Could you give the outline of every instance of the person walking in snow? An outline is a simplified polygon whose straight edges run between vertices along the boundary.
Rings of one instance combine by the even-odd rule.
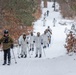
[[[47,33],[48,32],[44,31],[44,35],[43,33],[41,36],[43,40],[43,49],[47,47],[48,45],[49,47],[49,42],[48,38]]]
[[[43,19],[43,26],[45,26],[46,20],[46,15],[47,15],[45,11]]]
[[[30,35],[29,36],[29,40],[30,38],[29,42],[30,46],[30,50],[32,53],[33,56],[34,46],[35,40],[35,36],[34,36],[32,31]]]
[[[49,10],[47,10],[47,17],[49,14]]]
[[[49,29],[46,29],[46,34],[48,38],[49,44],[51,43],[51,39],[52,31],[51,33]]]
[[[19,46],[21,46],[21,57],[24,58],[22,57],[26,58],[27,57],[27,53],[28,43],[28,39],[26,38],[26,34],[24,32],[21,38],[20,36],[19,42]]]
[[[47,34],[49,42],[50,45],[51,41],[52,30],[49,25],[47,29]]]
[[[13,48],[13,40],[9,35],[9,34],[8,30],[4,30],[4,35],[3,36],[0,40],[0,47],[2,43],[3,47],[4,57],[4,61],[3,65],[7,65],[6,64],[9,65],[11,64],[11,57],[10,48]],[[7,56],[8,58],[8,64],[7,63]]]
[[[56,21],[55,17],[53,20],[53,27],[55,27]]]
[[[52,30],[49,25],[47,29],[50,33],[51,34],[52,34]]]
[[[42,50],[41,46],[43,43],[41,35],[40,37],[40,32],[37,32],[37,36],[35,38],[35,42],[36,50],[36,54],[35,58],[38,57],[38,53],[39,54],[39,58],[43,57],[42,56]]]
[[[45,26],[46,20],[45,16],[43,19],[43,26]]]

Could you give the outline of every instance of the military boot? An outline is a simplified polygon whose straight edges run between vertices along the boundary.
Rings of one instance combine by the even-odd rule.
[[[36,54],[35,58],[38,57],[38,54]]]
[[[1,65],[6,65],[6,61],[3,61],[5,62]]]
[[[39,58],[41,58],[41,54],[40,53]]]

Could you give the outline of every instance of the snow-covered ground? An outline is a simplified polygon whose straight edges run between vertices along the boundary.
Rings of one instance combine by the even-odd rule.
[[[13,61],[11,66],[7,66],[6,64],[6,66],[2,66],[1,61],[0,64],[0,75],[76,75],[76,55],[70,56],[66,55],[66,56],[59,57],[54,59],[36,59],[38,58],[34,59],[30,58],[32,59],[20,59],[16,60],[19,62],[16,64],[15,65]]]
[[[14,63],[13,54],[12,56],[12,60],[11,60],[12,62],[10,66],[4,65],[6,66],[2,66],[3,60],[3,52],[0,52],[0,75],[76,75],[76,70],[75,72],[76,66],[76,54],[71,55],[73,56],[68,56],[66,53],[66,49],[64,47],[66,36],[65,32],[64,34],[65,28],[66,28],[70,29],[71,25],[71,24],[73,21],[63,19],[61,14],[60,13],[59,7],[58,3],[56,3],[56,9],[58,9],[59,11],[57,12],[52,11],[55,9],[52,8],[53,2],[48,2],[48,6],[47,8],[43,8],[43,1],[41,5],[42,10],[42,14],[41,18],[34,23],[34,34],[36,35],[37,32],[40,32],[42,35],[44,31],[49,25],[52,30],[52,39],[51,39],[52,41],[49,47],[44,50],[46,55],[45,57],[44,52],[43,53],[43,57],[41,58],[36,58],[32,57],[32,58],[27,57],[29,58],[24,58],[18,59],[17,57],[17,53],[19,50],[18,46],[17,48],[14,48],[15,55],[17,60],[17,64]],[[44,25],[43,27],[43,22],[44,14],[48,9],[49,11],[49,16],[46,17],[45,27]],[[53,27],[53,20],[55,17],[56,21],[55,27]],[[66,25],[60,25],[63,24],[66,23]]]

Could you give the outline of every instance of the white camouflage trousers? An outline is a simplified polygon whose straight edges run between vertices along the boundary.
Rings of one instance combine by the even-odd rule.
[[[40,46],[39,48],[36,48],[36,54],[39,54],[37,53],[42,54],[42,50]]]

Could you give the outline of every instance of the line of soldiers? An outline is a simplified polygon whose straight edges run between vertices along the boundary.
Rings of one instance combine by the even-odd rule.
[[[18,57],[21,57],[24,58],[22,57],[26,58],[27,57],[27,53],[29,50],[29,55],[34,55],[33,54],[34,50],[36,52],[35,55],[36,53],[35,57],[37,57],[41,58],[42,56],[42,46],[44,50],[47,46],[48,48],[50,43],[51,43],[51,39],[52,31],[48,25],[48,28],[46,29],[42,35],[40,35],[40,32],[37,32],[37,36],[34,35],[32,31],[31,34],[27,35],[24,33],[22,33],[24,34],[20,36],[18,42],[19,40],[19,46],[21,46],[21,51],[20,55],[22,55]],[[30,53],[31,53],[32,54],[30,54]],[[32,56],[30,56],[30,57],[31,57]]]
[[[67,35],[65,47],[67,50],[67,54],[71,52],[75,52],[76,54],[76,36],[71,30],[68,35]]]

